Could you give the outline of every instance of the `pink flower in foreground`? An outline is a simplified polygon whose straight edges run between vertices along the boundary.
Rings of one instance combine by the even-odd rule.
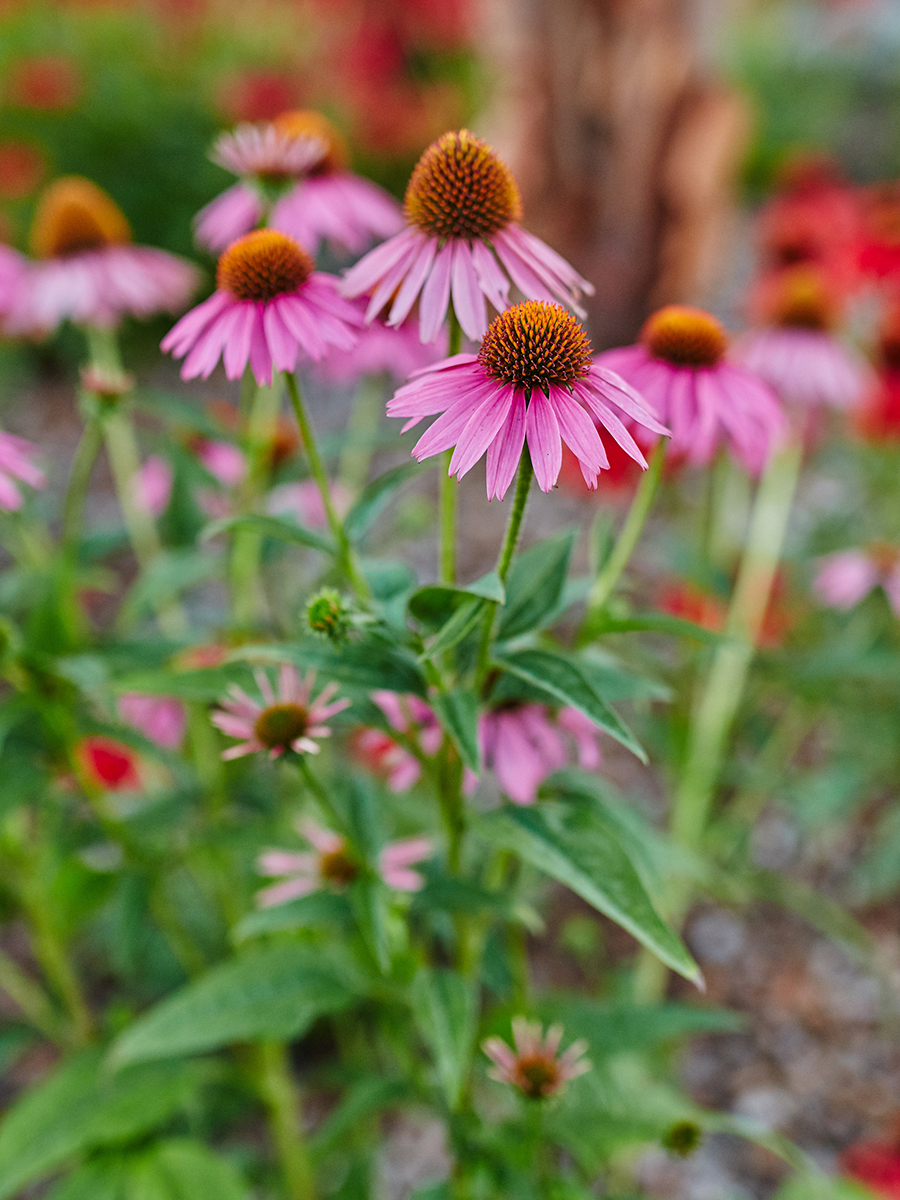
[[[575,741],[579,763],[585,770],[595,770],[601,762],[601,751],[597,739],[600,729],[577,709],[563,708],[554,719],[545,706],[538,704],[520,704],[516,703],[497,708],[482,715],[479,724],[479,737],[485,762],[494,770],[501,788],[516,805],[531,805],[536,801],[538,790],[545,779],[567,763],[567,751],[560,730],[570,733]]]
[[[852,609],[877,586],[882,587],[896,616],[900,617],[900,548],[881,543],[874,543],[865,549],[855,549],[834,553],[821,559],[814,586],[819,596],[827,606],[842,610]]]
[[[159,517],[168,507],[173,484],[173,472],[168,462],[160,456],[151,455],[140,468],[134,480],[134,492],[137,503],[144,507],[155,517]]]
[[[759,473],[784,430],[784,419],[778,400],[767,384],[746,369],[724,361],[729,339],[718,321],[703,310],[674,304],[658,311],[646,322],[639,344],[599,354],[597,364],[617,372],[642,393],[660,419],[671,428],[671,449],[692,464],[704,465],[712,459],[720,445],[726,445],[750,472]]]
[[[555,302],[527,301],[494,318],[477,355],[462,353],[416,373],[412,380],[397,391],[386,407],[389,415],[407,419],[403,433],[427,416],[442,414],[421,437],[411,452],[419,461],[455,447],[448,472],[461,478],[486,454],[487,498],[503,497],[514,477],[526,439],[537,483],[545,493],[556,484],[561,468],[563,442],[576,455],[587,486],[595,487],[599,472],[609,465],[595,421],[643,468],[648,464],[619,414],[658,435],[667,433],[629,383],[592,360],[589,339],[573,316]]]
[[[200,211],[194,224],[198,242],[216,252],[263,221],[271,205],[268,222],[316,253],[324,240],[352,253],[359,253],[372,239],[388,237],[402,229],[402,216],[395,200],[373,183],[346,169],[346,150],[336,129],[316,112],[298,111],[284,113],[273,121],[259,125],[243,125],[217,139],[212,158],[242,180]]]
[[[511,284],[529,299],[566,303],[583,315],[577,304],[582,293],[593,294],[593,287],[550,247],[520,227],[521,202],[517,185],[509,169],[486,143],[466,130],[444,134],[424,152],[410,178],[404,203],[408,228],[368,254],[345,274],[341,292],[350,297],[372,294],[366,315],[369,321],[390,304],[387,324],[401,326],[418,298],[421,341],[435,340],[445,320],[450,300],[463,332],[473,341],[482,338],[488,325],[486,300],[500,313],[508,307]]]
[[[254,676],[262,697],[262,702],[252,698],[237,685],[230,685],[227,696],[212,716],[213,724],[229,737],[241,739],[241,743],[224,751],[222,757],[227,760],[266,750],[273,759],[289,751],[297,753],[318,753],[320,748],[315,740],[330,736],[330,730],[323,722],[347,708],[352,702],[348,699],[330,701],[339,686],[333,682],[327,685],[317,697],[311,697],[316,673],[311,670],[302,680],[294,667],[282,664],[279,673],[277,696],[265,671],[255,670]]]
[[[183,743],[186,727],[186,712],[181,702],[173,697],[165,697],[135,693],[128,693],[121,696],[118,703],[118,710],[122,719],[160,746],[167,749],[176,749]]]
[[[337,294],[333,277],[314,271],[314,262],[307,252],[291,238],[275,230],[257,230],[233,242],[219,259],[215,293],[183,317],[163,339],[161,349],[185,360],[181,372],[182,378],[208,377],[222,358],[227,378],[240,379],[249,363],[257,384],[271,384],[274,370],[292,372],[300,362],[321,360],[331,348],[348,349],[356,342],[356,328],[362,323],[355,308]]]
[[[274,488],[269,497],[268,508],[273,515],[289,515],[297,518],[300,523],[312,529],[326,529],[328,524],[322,497],[316,484],[312,479],[299,482],[286,483]],[[333,482],[330,487],[331,499],[339,516],[343,517],[349,511],[353,497],[349,490],[339,482]]]
[[[132,245],[128,221],[109,196],[89,180],[73,176],[56,180],[40,198],[30,237],[36,260],[29,260],[5,324],[8,332],[38,336],[50,334],[67,318],[77,324],[99,327],[115,326],[125,315],[144,318],[163,311],[176,313],[186,306],[200,279],[192,264],[158,249]]]
[[[0,510],[15,511],[22,507],[23,498],[17,482],[22,482],[34,488],[44,488],[46,481],[45,473],[31,462],[29,455],[35,452],[37,448],[29,441],[0,430]]]
[[[303,820],[297,823],[298,832],[313,846],[314,852],[266,851],[258,859],[258,869],[261,874],[273,877],[282,877],[281,881],[257,893],[257,903],[264,907],[278,905],[325,887],[341,890],[354,882],[362,873],[363,865],[354,854],[347,839],[341,835],[321,827],[312,820]],[[432,844],[428,838],[414,838],[387,844],[379,854],[378,874],[386,885],[396,891],[417,891],[424,885],[423,877],[411,867],[429,858],[433,852]]]
[[[482,1049],[495,1065],[488,1073],[491,1078],[514,1087],[528,1099],[539,1100],[559,1093],[567,1083],[590,1070],[593,1064],[584,1057],[588,1048],[586,1041],[576,1041],[560,1056],[559,1049],[563,1034],[563,1027],[559,1025],[552,1026],[543,1037],[541,1022],[529,1022],[523,1015],[512,1020],[514,1049],[499,1037],[488,1038],[482,1044]]]
[[[375,319],[362,330],[355,345],[348,351],[330,355],[317,365],[316,373],[329,382],[340,383],[355,382],[363,377],[386,374],[398,381],[404,380],[420,369],[430,365],[446,355],[447,341],[446,329],[442,327],[435,341],[424,345],[420,338],[418,320],[411,315],[400,327],[392,328],[379,318]],[[366,306],[356,301],[362,317]]]

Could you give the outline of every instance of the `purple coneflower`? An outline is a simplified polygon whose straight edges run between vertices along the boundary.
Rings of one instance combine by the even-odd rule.
[[[848,610],[854,607],[876,587],[881,585],[895,615],[900,617],[900,548],[886,543],[873,543],[864,548],[847,550],[822,557],[815,581],[815,590],[827,606],[842,610]]]
[[[270,225],[289,234],[316,254],[323,240],[352,253],[358,253],[374,239],[389,237],[402,229],[402,218],[397,201],[373,183],[348,171],[346,149],[340,135],[321,114],[308,111],[286,112],[273,121],[258,125],[245,124],[218,139],[211,155],[218,164],[242,179],[197,214],[195,229],[198,242],[216,253],[261,222],[271,203]]]
[[[58,179],[41,196],[30,234],[34,260],[28,260],[5,324],[8,332],[42,337],[54,332],[65,319],[80,325],[102,328],[116,326],[124,315],[144,318],[162,311],[175,313],[184,308],[199,282],[198,272],[191,264],[159,249],[132,245],[130,228],[124,214],[104,191],[85,178],[71,176]]]
[[[33,488],[44,488],[46,481],[45,473],[32,463],[29,457],[37,449],[31,442],[0,430],[0,510],[15,511],[22,507],[23,498],[17,483],[22,482]]]
[[[447,354],[447,340],[446,329],[442,329],[434,342],[423,343],[419,334],[419,323],[415,316],[410,316],[403,324],[395,328],[388,326],[381,318],[376,318],[362,329],[354,346],[345,353],[329,356],[316,366],[316,372],[327,381],[337,383],[352,383],[366,376],[387,375],[399,382],[407,379],[417,371],[434,363]],[[356,300],[360,316],[364,316],[366,304]]]
[[[121,696],[118,703],[118,711],[123,720],[161,747],[176,750],[184,740],[187,716],[183,705],[177,698],[136,693],[128,693]]]
[[[514,1049],[499,1037],[490,1037],[481,1044],[484,1051],[494,1064],[494,1068],[488,1072],[491,1078],[514,1087],[525,1097],[532,1100],[541,1100],[560,1092],[567,1083],[590,1070],[593,1065],[585,1057],[588,1047],[584,1040],[574,1042],[562,1055],[558,1053],[564,1029],[559,1025],[550,1026],[544,1038],[540,1022],[529,1022],[523,1015],[512,1020]]]
[[[159,455],[150,455],[136,474],[133,482],[134,500],[157,518],[166,510],[170,501],[173,483],[173,473],[170,464]]]
[[[232,243],[218,260],[216,292],[184,316],[163,339],[162,349],[185,359],[181,372],[182,379],[207,378],[222,358],[228,379],[240,379],[248,363],[258,384],[271,384],[274,370],[292,372],[300,361],[320,361],[332,348],[347,349],[353,345],[361,321],[354,307],[337,294],[333,277],[315,272],[313,259],[295,240],[277,230],[255,230]]]
[[[597,740],[600,730],[590,719],[576,709],[564,708],[553,718],[545,705],[517,703],[505,705],[481,715],[479,726],[479,736],[485,761],[493,769],[502,790],[517,805],[530,805],[534,803],[540,786],[546,778],[567,764],[567,751],[560,729],[574,737],[579,765],[586,770],[596,770],[601,761],[601,750]]]
[[[312,479],[282,484],[273,489],[269,496],[267,507],[269,512],[275,515],[290,515],[310,529],[327,529],[327,516],[321,494],[316,483]],[[352,494],[340,481],[333,481],[330,486],[330,494],[335,511],[342,518],[349,510],[353,500]]]
[[[481,339],[488,325],[486,300],[500,313],[508,307],[511,284],[529,299],[566,303],[579,312],[578,301],[582,293],[593,294],[593,288],[560,255],[518,225],[523,212],[518,188],[510,170],[487,144],[465,129],[445,134],[425,150],[410,178],[403,204],[408,228],[371,252],[346,273],[342,286],[343,294],[354,297],[372,293],[366,316],[371,319],[390,304],[387,324],[398,327],[419,299],[420,334],[423,342],[434,341],[444,323],[452,295],[453,309],[464,333],[473,340]]]
[[[659,310],[646,322],[638,344],[605,352],[597,356],[597,363],[622,375],[649,403],[659,418],[671,428],[671,450],[694,464],[708,464],[721,444],[726,444],[751,473],[759,473],[784,430],[784,419],[777,398],[768,386],[748,370],[725,361],[729,338],[720,323],[705,310],[672,304]]]
[[[241,739],[241,743],[224,751],[222,757],[227,760],[267,750],[273,759],[289,751],[299,754],[318,753],[320,748],[315,740],[330,736],[330,730],[323,722],[347,708],[351,703],[350,699],[330,700],[337,690],[337,683],[329,683],[313,700],[312,693],[316,672],[310,671],[302,680],[293,666],[282,665],[279,672],[278,692],[276,696],[265,672],[257,669],[254,674],[263,702],[252,698],[237,685],[230,685],[228,696],[220,702],[222,707],[211,715],[213,723],[229,737]]]
[[[407,418],[404,432],[429,415],[442,414],[421,437],[411,453],[418,459],[428,458],[456,446],[448,472],[462,478],[483,455],[487,456],[487,496],[502,499],[514,477],[526,439],[537,483],[545,493],[555,485],[561,469],[563,441],[574,452],[587,485],[594,488],[599,473],[609,462],[595,422],[602,426],[630,457],[646,468],[644,456],[618,414],[656,434],[667,433],[629,383],[592,360],[590,342],[577,320],[559,304],[529,300],[500,314],[491,323],[478,354],[460,354],[417,372],[411,381],[399,389],[387,405],[388,415]]]

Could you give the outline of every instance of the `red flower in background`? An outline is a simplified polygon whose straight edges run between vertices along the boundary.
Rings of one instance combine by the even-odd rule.
[[[865,1185],[878,1194],[892,1200],[900,1200],[900,1147],[895,1143],[883,1143],[872,1141],[856,1143],[845,1150],[839,1159],[842,1171],[851,1178]]]
[[[272,70],[246,71],[230,77],[221,84],[217,93],[217,105],[224,117],[231,123],[270,121],[285,111],[296,107],[300,99],[296,75]]]
[[[900,301],[896,301],[887,311],[880,328],[876,350],[877,378],[857,417],[856,428],[863,437],[875,441],[900,439]]]
[[[588,489],[575,455],[564,444],[561,470],[558,482],[563,491],[575,497],[605,500],[612,494],[632,493],[643,470],[613,439],[605,443],[609,467],[601,473],[595,490]]]
[[[727,618],[727,602],[689,581],[676,580],[668,582],[664,587],[658,602],[660,610],[716,633],[724,631]],[[758,644],[764,649],[774,649],[781,646],[795,622],[795,615],[787,604],[785,577],[780,573],[775,579],[762,627]]]
[[[864,223],[859,253],[859,266],[864,275],[882,282],[900,279],[900,184],[896,183],[878,184],[865,192],[863,205]]]
[[[20,141],[0,141],[0,200],[16,200],[24,198],[34,191],[40,183],[45,170],[45,162],[42,154],[36,147]]]
[[[104,790],[116,790],[133,789],[140,785],[137,755],[126,745],[101,735],[92,735],[82,739],[76,749],[76,755],[82,771],[88,782]]]
[[[80,97],[82,86],[81,76],[77,64],[64,55],[43,55],[21,59],[11,67],[6,87],[6,100],[14,106],[45,111],[56,111],[72,107]]]

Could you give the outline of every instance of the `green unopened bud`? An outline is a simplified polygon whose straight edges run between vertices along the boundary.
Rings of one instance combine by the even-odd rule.
[[[684,1158],[691,1156],[698,1148],[702,1140],[702,1130],[696,1123],[689,1120],[685,1120],[676,1123],[667,1130],[662,1139],[662,1144],[669,1153]]]
[[[325,588],[309,599],[307,610],[307,618],[310,628],[315,632],[326,637],[333,642],[340,642],[346,638],[350,615],[339,593],[333,589]]]

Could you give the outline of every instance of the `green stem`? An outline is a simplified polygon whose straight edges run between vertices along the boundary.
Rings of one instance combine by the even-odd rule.
[[[49,981],[63,1003],[71,1021],[74,1044],[83,1044],[91,1039],[93,1032],[93,1019],[76,973],[69,960],[66,948],[53,924],[46,897],[26,895],[24,899],[33,935],[35,954]]]
[[[65,1044],[67,1040],[61,1027],[60,1015],[42,987],[25,974],[8,954],[0,949],[0,987],[16,1004],[32,1027],[53,1042],[59,1044]]]
[[[341,520],[334,507],[329,480],[316,442],[314,433],[295,376],[285,372],[288,391],[312,474],[320,493],[329,527],[338,547],[339,557],[343,571],[360,598],[367,598],[370,594],[369,588],[359,569]]]
[[[248,456],[248,469],[239,493],[238,508],[241,513],[251,513],[267,485],[270,469],[270,450],[281,406],[280,379],[269,386],[255,386],[246,419],[246,441]],[[239,529],[234,533],[231,558],[232,616],[237,628],[251,628],[258,620],[263,610],[264,601],[259,578],[263,538],[255,530]]]
[[[771,458],[758,485],[746,540],[723,637],[716,650],[708,677],[691,718],[684,766],[672,809],[671,836],[675,842],[689,851],[697,850],[702,840],[727,747],[728,736],[743,697],[749,669],[772,592],[802,460],[802,446],[790,443]],[[665,984],[665,969],[645,967],[638,973],[642,1000],[658,999]],[[683,880],[672,893],[668,916],[677,925],[681,925],[692,897],[690,886]]]
[[[637,544],[652,506],[660,481],[667,443],[666,438],[660,438],[651,456],[647,471],[643,475],[624,523],[609,557],[600,570],[590,592],[585,620],[585,632],[590,636],[590,630],[604,610]]]
[[[519,537],[533,474],[533,468],[527,445],[522,450],[519,467],[515,494],[497,567],[497,573],[502,583],[505,583]],[[477,684],[479,688],[484,681],[488,670],[491,640],[498,606],[496,602],[487,602],[478,659]]]
[[[458,481],[449,474],[453,450],[449,449],[441,455],[439,470],[439,525],[440,535],[438,573],[440,583],[454,585],[456,577],[456,548]],[[460,352],[462,331],[451,303],[449,314],[448,356],[453,356]]]
[[[91,472],[102,443],[102,434],[98,418],[91,416],[87,420],[73,457],[68,485],[63,506],[62,529],[63,553],[70,559],[76,559],[82,526],[83,513]]]
[[[277,1041],[265,1041],[254,1047],[255,1075],[259,1094],[267,1112],[270,1131],[280,1164],[289,1200],[314,1200],[316,1193],[315,1181],[309,1152],[301,1126],[300,1096],[292,1074],[285,1044]]]
[[[385,384],[383,375],[364,377],[360,382],[355,395],[352,414],[347,426],[347,441],[342,452],[338,469],[338,479],[354,496],[366,485],[384,403]]]

